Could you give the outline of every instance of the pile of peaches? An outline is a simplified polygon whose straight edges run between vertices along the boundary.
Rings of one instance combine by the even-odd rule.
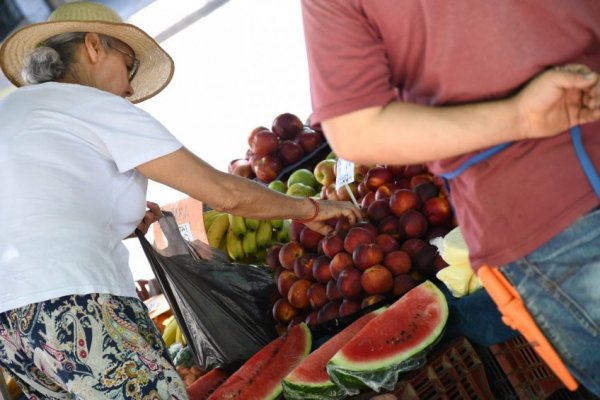
[[[361,309],[391,297],[399,297],[424,280],[433,277],[437,271],[447,266],[430,240],[444,235],[456,225],[448,198],[442,181],[430,173],[424,165],[398,166],[377,165],[366,169],[358,165],[356,171],[361,180],[352,187],[365,217],[363,221],[351,224],[345,219],[336,219],[328,222],[335,230],[326,237],[295,221],[290,224],[290,243],[272,245],[268,250],[266,260],[272,271],[277,288],[272,311],[278,331],[282,332],[301,321],[313,326],[355,313]]]

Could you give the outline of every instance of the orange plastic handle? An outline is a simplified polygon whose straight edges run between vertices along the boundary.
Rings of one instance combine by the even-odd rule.
[[[571,374],[554,349],[540,330],[524,305],[522,299],[518,293],[502,273],[497,269],[486,266],[482,266],[478,271],[478,275],[484,287],[496,304],[502,316],[503,322],[514,329],[519,331],[531,345],[541,358],[569,390],[574,391],[578,388],[578,383]]]

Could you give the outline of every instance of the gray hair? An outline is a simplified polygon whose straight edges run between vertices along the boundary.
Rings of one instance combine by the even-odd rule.
[[[37,84],[47,82],[56,81],[62,78],[70,68],[74,60],[74,52],[76,45],[83,43],[86,32],[70,32],[51,37],[44,42],[25,58],[24,67],[22,73],[23,78],[30,84]],[[109,37],[100,34],[101,41],[104,47],[108,46]]]

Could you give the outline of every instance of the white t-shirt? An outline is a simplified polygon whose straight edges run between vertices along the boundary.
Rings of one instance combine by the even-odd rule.
[[[121,241],[134,231],[144,215],[147,179],[135,171],[135,166],[178,150],[182,145],[167,129],[147,113],[124,99],[106,92],[80,85],[57,83],[45,83],[21,88],[8,95],[0,104],[0,312],[66,295],[96,293],[108,293],[120,296],[136,296],[134,282],[128,263],[128,251]]]

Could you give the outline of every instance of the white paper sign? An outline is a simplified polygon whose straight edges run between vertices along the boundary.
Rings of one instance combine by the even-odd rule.
[[[184,239],[188,241],[194,241],[194,237],[189,223],[185,223],[178,226],[181,234]]]
[[[354,162],[349,161],[338,158],[336,168],[336,190],[345,185],[347,185],[353,182],[355,177],[354,170]]]

